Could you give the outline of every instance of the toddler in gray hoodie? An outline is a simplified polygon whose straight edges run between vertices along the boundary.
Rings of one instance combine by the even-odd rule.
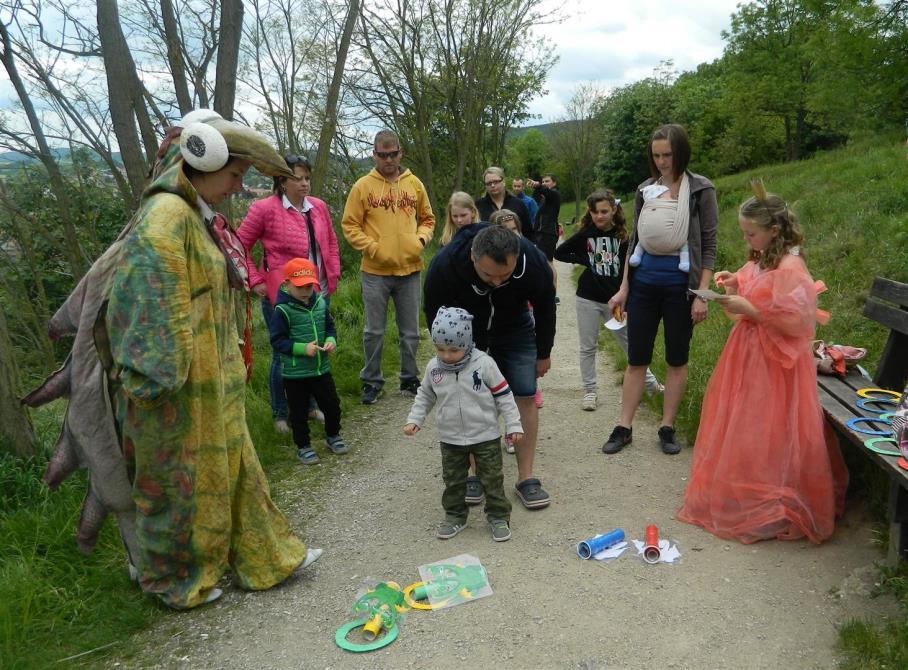
[[[470,454],[475,458],[477,472],[485,492],[485,513],[495,541],[507,541],[511,535],[509,525],[511,505],[504,494],[501,449],[501,432],[498,421],[499,415],[503,417],[506,435],[516,444],[524,436],[518,409],[509,386],[492,358],[482,351],[474,348],[472,333],[472,314],[460,308],[440,307],[432,326],[432,339],[438,354],[429,362],[403,432],[412,436],[419,431],[432,407],[436,405],[436,421],[441,443],[442,467],[445,488],[441,501],[446,517],[435,532],[439,539],[451,539],[466,526],[468,509],[465,499]]]

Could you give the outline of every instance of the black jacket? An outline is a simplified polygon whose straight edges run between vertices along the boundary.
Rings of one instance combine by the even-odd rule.
[[[521,228],[523,236],[533,239],[533,223],[530,219],[529,212],[526,206],[519,198],[506,191],[501,209],[507,209],[514,212],[520,220],[521,224]],[[499,209],[491,199],[487,193],[484,197],[475,200],[475,204],[481,221],[489,221],[491,214]]]
[[[489,336],[508,334],[511,325],[524,322],[528,314],[528,303],[532,304],[536,339],[537,359],[548,359],[554,342],[556,320],[555,297],[552,271],[544,255],[525,238],[521,238],[518,258],[514,272],[509,280],[497,288],[491,288],[480,280],[473,266],[470,250],[474,236],[489,224],[480,223],[462,227],[449,244],[438,251],[427,270],[424,291],[426,322],[430,327],[440,306],[461,307],[474,315],[473,330],[475,343],[480,349],[487,350]]]
[[[557,189],[550,189],[540,184],[534,188],[533,198],[539,205],[539,210],[537,215],[536,230],[537,235],[557,236],[558,232],[558,219],[560,212],[561,204],[560,195]]]

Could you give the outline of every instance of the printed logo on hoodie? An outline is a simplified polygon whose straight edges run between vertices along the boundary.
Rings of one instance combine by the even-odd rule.
[[[395,200],[395,196],[391,192],[379,198],[374,194],[370,192],[367,197],[367,202],[370,208],[381,208],[392,211],[401,210],[409,214],[415,213],[417,206],[417,200],[415,195],[405,192],[399,192]]]

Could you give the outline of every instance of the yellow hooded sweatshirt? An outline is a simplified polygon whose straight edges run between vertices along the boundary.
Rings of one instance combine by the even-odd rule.
[[[341,224],[344,236],[353,248],[362,252],[361,270],[371,274],[386,276],[405,276],[423,269],[422,253],[426,244],[431,240],[436,219],[422,182],[407,169],[394,181],[387,181],[375,168],[353,185],[346,202]]]

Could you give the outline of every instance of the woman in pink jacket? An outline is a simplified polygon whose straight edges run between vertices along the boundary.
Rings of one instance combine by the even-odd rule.
[[[251,289],[261,297],[262,310],[266,325],[270,322],[278,286],[283,278],[280,270],[291,258],[309,258],[318,268],[320,290],[326,298],[334,293],[340,273],[340,260],[337,240],[329,211],[324,201],[309,195],[312,166],[306,156],[290,155],[284,156],[288,166],[294,171],[297,181],[284,177],[274,177],[273,195],[252,204],[237,234],[249,253],[247,259]],[[289,434],[288,408],[283,386],[279,353],[273,351],[269,382],[272,410],[276,431]],[[263,250],[261,267],[257,267],[252,260],[251,250],[257,241],[261,242]],[[319,419],[321,413],[314,407],[309,415]]]

